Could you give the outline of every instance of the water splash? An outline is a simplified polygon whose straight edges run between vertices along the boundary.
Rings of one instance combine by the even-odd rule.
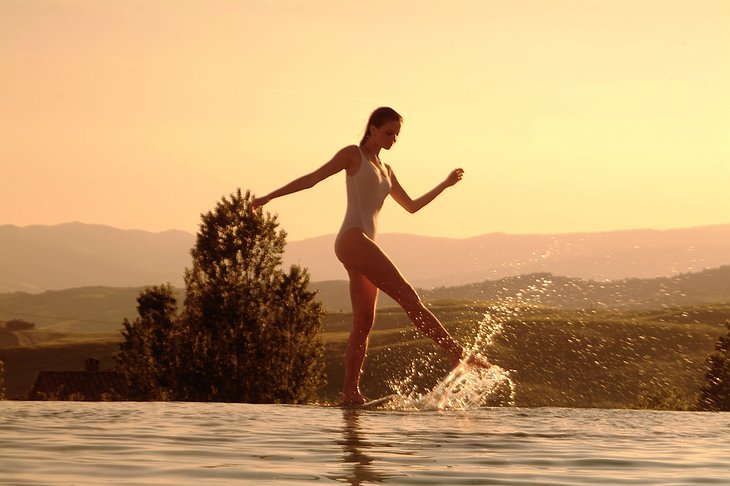
[[[432,390],[422,395],[396,398],[391,404],[394,409],[443,410],[469,410],[489,405],[494,396],[500,394],[500,389],[507,389],[509,394],[509,403],[514,401],[515,385],[509,377],[509,373],[496,365],[488,369],[476,368],[462,364],[454,369],[442,380],[435,385]]]
[[[436,354],[429,354],[414,362],[405,378],[398,380],[391,380],[390,385],[397,396],[389,404],[387,408],[394,410],[468,410],[490,405],[502,405],[513,406],[515,401],[516,386],[507,370],[495,365],[487,369],[476,367],[463,362],[451,371],[430,390],[424,393],[418,392],[415,384],[424,374],[422,370],[433,369],[432,361],[436,358]],[[468,354],[479,353],[488,357],[488,349],[494,344],[495,338],[503,332],[506,320],[515,315],[518,311],[507,306],[495,306],[490,312],[486,312],[478,324],[478,328],[472,342],[466,345]]]

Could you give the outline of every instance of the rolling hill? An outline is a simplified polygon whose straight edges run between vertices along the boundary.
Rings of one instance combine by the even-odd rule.
[[[418,291],[426,302],[439,302],[452,300],[466,302],[502,302],[549,307],[560,309],[606,309],[611,310],[634,309],[659,309],[683,306],[730,303],[730,265],[700,272],[650,279],[627,279],[615,281],[599,282],[541,273],[511,277],[460,286],[422,290]],[[17,292],[0,294],[0,321],[21,319],[36,323],[36,328],[59,332],[101,333],[118,331],[124,318],[134,319],[136,315],[136,299],[142,287],[114,288],[96,286],[43,292],[39,294]],[[350,313],[348,281],[312,282],[311,287],[317,290],[319,300],[330,313]],[[395,305],[393,301],[382,295],[378,307],[383,308]],[[181,303],[183,290],[179,289],[179,303]]]
[[[558,276],[545,273],[531,274],[460,286],[423,291],[423,297],[428,300],[454,299],[507,301],[565,309],[657,309],[675,306],[698,305],[730,302],[730,265],[718,268],[668,277],[645,279],[634,278],[611,281],[597,281]]]

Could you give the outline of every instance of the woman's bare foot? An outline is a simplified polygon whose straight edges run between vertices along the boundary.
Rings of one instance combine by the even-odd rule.
[[[340,400],[338,404],[340,406],[352,406],[361,405],[365,403],[370,400],[359,393],[350,395],[350,394],[347,395],[341,392],[340,396]]]
[[[483,356],[480,354],[476,353],[474,354],[470,354],[465,357],[464,362],[469,365],[486,369],[490,368],[494,365],[491,363]]]

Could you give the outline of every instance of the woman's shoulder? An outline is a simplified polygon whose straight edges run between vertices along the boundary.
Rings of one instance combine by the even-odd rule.
[[[337,156],[344,156],[350,159],[355,159],[359,160],[359,158],[361,153],[358,145],[349,145],[342,148],[337,152]]]
[[[343,148],[342,150],[355,165],[358,167],[363,157],[363,154],[359,145],[353,144],[354,145],[349,145]]]
[[[346,146],[339,150],[334,159],[340,159],[340,163],[343,168],[347,169],[348,174],[353,175],[359,168],[362,157],[359,146],[354,144]]]
[[[359,156],[361,153],[360,147],[356,144],[352,144],[352,145],[345,146],[342,150],[342,152],[349,154],[347,155],[355,156]]]

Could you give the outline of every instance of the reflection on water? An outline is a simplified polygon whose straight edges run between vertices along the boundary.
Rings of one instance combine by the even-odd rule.
[[[352,409],[345,409],[342,411],[343,419],[342,439],[336,442],[343,447],[343,462],[345,466],[343,476],[329,476],[335,480],[343,480],[354,486],[358,486],[375,482],[384,482],[390,476],[377,470],[374,457],[367,453],[376,446],[372,442],[368,441],[366,435],[361,426],[361,415],[367,411]]]

